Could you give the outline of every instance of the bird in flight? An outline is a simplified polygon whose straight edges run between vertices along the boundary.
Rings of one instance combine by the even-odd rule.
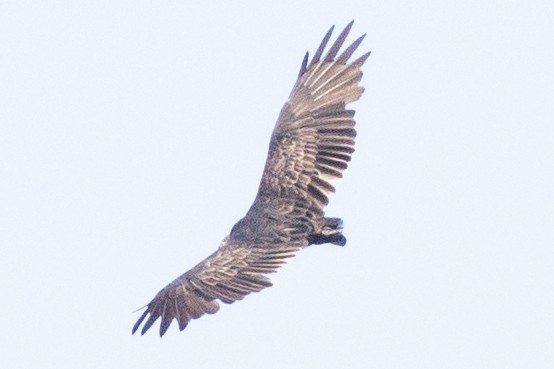
[[[328,195],[335,191],[330,182],[341,177],[354,151],[354,110],[347,110],[346,105],[359,99],[364,90],[359,84],[362,77],[361,67],[369,56],[369,51],[353,61],[348,61],[366,35],[361,36],[339,54],[352,26],[353,20],[345,28],[324,55],[324,51],[333,31],[334,26],[327,32],[311,60],[306,53],[293,89],[279,116],[271,136],[268,155],[256,198],[245,216],[236,223],[215,252],[162,289],[151,301],[132,329],[133,335],[146,320],[140,332],[144,334],[161,316],[160,337],[165,334],[174,318],[178,321],[180,331],[184,330],[191,320],[217,312],[220,307],[217,300],[229,304],[242,299],[251,292],[257,292],[273,284],[265,275],[274,272],[298,251],[310,245],[327,243],[344,246],[347,240],[342,234],[342,219],[324,216],[324,209],[328,202]]]

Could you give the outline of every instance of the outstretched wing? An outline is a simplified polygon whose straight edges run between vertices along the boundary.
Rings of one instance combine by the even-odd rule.
[[[272,135],[268,156],[257,197],[250,211],[257,214],[268,211],[267,207],[273,207],[274,212],[286,218],[285,212],[294,211],[297,218],[307,221],[319,219],[324,213],[324,208],[328,203],[328,195],[335,191],[330,181],[341,176],[354,150],[354,139],[356,135],[353,110],[346,110],[346,105],[359,99],[364,89],[358,84],[362,76],[361,67],[370,54],[369,52],[352,62],[347,61],[362,41],[365,35],[358,38],[338,56],[338,54],[352,26],[351,21],[338,37],[324,57],[323,52],[330,38],[333,28],[328,31],[308,66],[308,53],[304,58],[297,81],[287,102],[282,109]]]
[[[362,75],[360,68],[370,54],[367,53],[349,64],[348,60],[365,36],[359,38],[337,57],[338,53],[352,26],[352,21],[342,32],[323,58],[323,52],[334,28],[329,30],[308,66],[308,53],[304,58],[297,81],[288,101],[283,108],[272,135],[268,157],[256,200],[245,217],[235,225],[230,235],[215,253],[162,289],[149,304],[133,328],[134,334],[149,314],[141,331],[142,335],[161,317],[160,336],[166,332],[173,319],[177,320],[182,331],[191,320],[206,314],[214,314],[219,308],[217,299],[228,304],[241,299],[246,295],[272,285],[271,281],[263,275],[274,272],[308,242],[305,236],[312,226],[310,221],[322,216],[324,207],[328,203],[327,195],[335,190],[329,182],[341,176],[354,150],[354,111],[345,109],[347,104],[358,99],[364,90],[358,84]]]
[[[150,315],[140,333],[144,334],[161,316],[160,337],[166,332],[174,318],[177,320],[181,331],[185,329],[190,320],[198,318],[205,314],[212,314],[218,311],[219,305],[216,300],[220,300],[225,303],[232,303],[241,299],[251,292],[257,292],[272,285],[271,281],[262,274],[274,272],[301,247],[286,245],[275,248],[266,248],[247,245],[230,244],[226,238],[217,251],[189,271],[179,277],[169,284],[156,295],[134,326],[132,332],[134,334],[148,314]]]

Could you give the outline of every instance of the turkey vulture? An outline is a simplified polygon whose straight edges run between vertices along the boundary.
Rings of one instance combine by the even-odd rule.
[[[165,333],[174,319],[178,322],[180,330],[184,330],[192,319],[217,312],[219,308],[218,300],[230,304],[253,292],[257,292],[273,284],[264,274],[274,272],[299,250],[310,245],[328,243],[343,246],[347,242],[342,233],[342,219],[324,217],[324,209],[328,202],[328,195],[335,191],[330,181],[341,177],[354,150],[354,110],[347,110],[345,105],[359,99],[365,89],[359,85],[362,75],[361,69],[370,52],[349,63],[349,59],[362,41],[365,35],[358,38],[339,55],[340,50],[352,26],[350,21],[323,57],[323,52],[331,36],[334,26],[327,32],[310,62],[308,52],[303,59],[296,83],[279,116],[270,140],[268,156],[256,198],[244,218],[238,221],[213,254],[163,288],[148,305],[132,329],[133,335],[149,315],[141,331],[143,335],[161,316],[160,337]]]

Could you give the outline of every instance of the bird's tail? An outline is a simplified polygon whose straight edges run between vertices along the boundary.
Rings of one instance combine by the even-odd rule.
[[[341,246],[344,246],[346,243],[346,239],[341,232],[343,228],[343,223],[342,219],[338,218],[324,218],[324,223],[319,233],[313,234],[308,238],[310,244],[320,244],[329,243]]]

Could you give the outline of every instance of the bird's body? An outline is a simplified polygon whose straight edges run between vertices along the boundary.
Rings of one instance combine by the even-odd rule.
[[[359,99],[364,89],[358,85],[362,76],[361,67],[369,55],[365,54],[351,63],[347,61],[365,36],[360,37],[341,54],[336,57],[352,26],[352,21],[342,32],[323,58],[322,53],[331,35],[331,27],[308,66],[308,53],[304,58],[297,81],[287,103],[283,107],[271,137],[268,156],[256,198],[246,215],[236,223],[229,234],[214,253],[161,290],[149,304],[133,328],[133,334],[150,313],[140,333],[144,334],[161,316],[160,335],[165,333],[174,318],[182,331],[192,319],[216,312],[219,308],[217,300],[228,303],[240,300],[246,295],[272,285],[265,274],[274,272],[299,250],[312,244],[332,243],[343,246],[346,242],[340,219],[324,217],[324,208],[328,203],[328,195],[334,191],[331,180],[341,177],[354,150],[354,110],[346,110],[346,104]]]

